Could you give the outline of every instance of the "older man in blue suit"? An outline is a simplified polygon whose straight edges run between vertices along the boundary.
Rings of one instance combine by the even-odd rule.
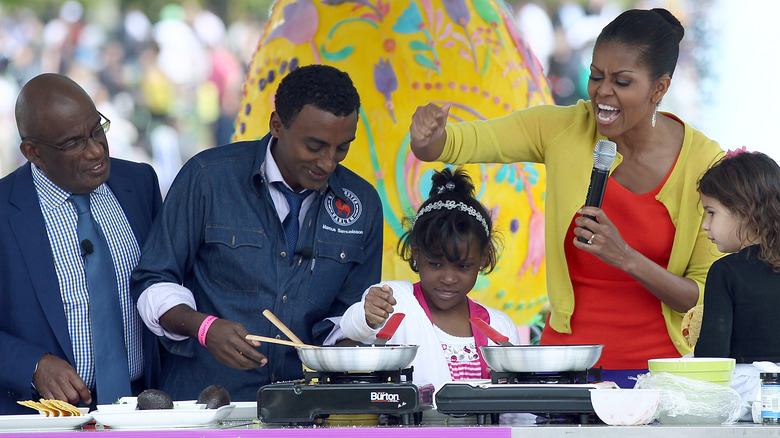
[[[117,396],[136,394],[155,385],[159,367],[159,353],[156,339],[141,322],[129,293],[130,273],[137,263],[150,226],[162,203],[157,177],[151,166],[110,158],[106,136],[110,121],[99,112],[86,92],[70,78],[56,74],[42,74],[29,81],[22,89],[16,103],[16,120],[21,139],[20,149],[29,162],[0,180],[0,313],[0,414],[26,413],[30,410],[17,404],[19,400],[57,399],[84,406],[114,402]],[[83,200],[85,207],[80,207],[77,198]],[[106,357],[123,358],[105,361]]]

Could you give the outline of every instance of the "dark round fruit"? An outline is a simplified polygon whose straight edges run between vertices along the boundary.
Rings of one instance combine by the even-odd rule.
[[[211,385],[203,390],[198,397],[197,403],[202,404],[206,404],[206,409],[215,409],[225,405],[229,405],[231,400],[228,391],[220,385]]]
[[[173,409],[173,402],[170,396],[166,393],[160,390],[153,389],[149,389],[142,392],[137,398],[137,406],[139,410],[164,409]]]

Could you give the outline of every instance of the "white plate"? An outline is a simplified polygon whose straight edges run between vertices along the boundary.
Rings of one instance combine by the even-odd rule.
[[[236,406],[232,404],[215,409],[202,409],[198,407],[189,408],[179,407],[175,409],[149,410],[118,411],[108,412],[93,411],[91,415],[98,423],[111,428],[126,429],[171,428],[178,427],[195,427],[213,424],[228,417]]]
[[[127,411],[133,411],[137,409],[137,397],[122,397],[119,401],[119,403],[111,404],[101,404],[97,405],[97,410],[102,413],[108,412]],[[185,401],[173,401],[174,409],[205,409],[206,404],[198,404],[196,400],[187,400]]]
[[[0,415],[0,430],[6,432],[16,430],[28,430],[32,431],[37,430],[67,430],[76,428],[93,420],[93,416],[89,414],[80,416],[60,417],[48,417],[38,414],[24,414],[22,415]]]
[[[257,401],[248,402],[250,401],[246,401],[244,402],[234,402],[231,404],[235,405],[235,409],[231,413],[225,420],[257,420]]]

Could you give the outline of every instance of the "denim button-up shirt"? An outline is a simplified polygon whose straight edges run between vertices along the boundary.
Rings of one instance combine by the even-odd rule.
[[[166,197],[162,212],[152,229],[133,277],[133,294],[136,299],[149,286],[163,281],[180,284],[192,291],[199,311],[241,323],[250,333],[273,337],[281,333],[261,313],[268,308],[305,343],[320,343],[333,325],[323,319],[341,315],[353,303],[359,301],[366,287],[379,282],[381,271],[383,220],[380,198],[372,185],[342,165],[338,165],[306,214],[299,236],[294,263],[288,261],[285,233],[270,196],[263,170],[263,163],[271,134],[258,141],[241,142],[200,152],[183,166]],[[209,384],[222,384],[235,400],[256,400],[258,389],[269,382],[302,378],[302,366],[294,347],[265,343],[258,348],[269,360],[268,366],[246,371],[233,369],[221,364],[195,339],[176,341],[160,337],[167,351],[163,359],[162,389],[176,400],[193,399]]]

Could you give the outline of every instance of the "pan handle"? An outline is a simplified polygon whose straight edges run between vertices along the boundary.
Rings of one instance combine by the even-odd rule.
[[[473,324],[495,343],[500,345],[509,346],[514,345],[509,342],[509,338],[496,330],[480,318],[476,317],[472,317],[468,320]]]
[[[388,320],[383,328],[377,333],[376,338],[385,338],[387,339],[391,338],[398,328],[405,316],[404,313],[397,312],[392,314]]]

